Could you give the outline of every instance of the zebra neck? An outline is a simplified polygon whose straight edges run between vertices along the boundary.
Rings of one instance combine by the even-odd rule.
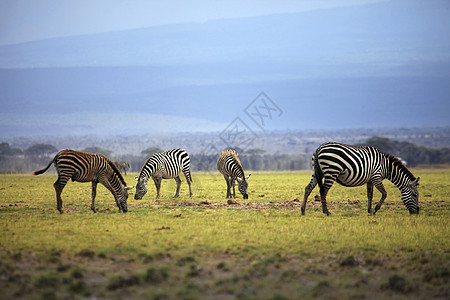
[[[415,178],[411,172],[405,167],[401,161],[396,158],[390,155],[387,159],[387,166],[388,173],[386,177],[402,191],[406,189],[407,187]]]
[[[119,181],[119,183],[123,185],[124,186],[126,186],[126,183],[123,177],[115,164],[109,160],[107,160],[107,161],[109,165],[112,169],[112,175],[110,180],[110,182],[112,178],[113,179]]]
[[[240,177],[241,178],[245,178],[245,175],[242,167],[238,166],[240,167],[237,167],[235,173],[234,171],[236,178]]]
[[[145,178],[149,179],[151,177],[152,173],[147,172],[147,170],[144,170],[140,173],[139,178],[139,179],[143,179]]]
[[[123,182],[122,181],[118,174],[117,175],[114,171],[108,181],[114,189],[116,193],[117,196],[121,195],[123,189],[121,188],[124,186],[126,186],[127,185]],[[125,185],[122,185],[123,184]]]
[[[399,175],[395,176],[391,176],[391,178],[387,178],[394,184],[402,191],[406,188],[407,184],[410,181],[407,182],[403,180],[402,180],[401,176],[397,176]]]
[[[153,175],[155,169],[152,168],[152,166],[148,166],[142,170],[140,174],[139,178],[144,178],[144,177],[148,179]]]
[[[141,179],[145,177],[148,179],[151,177],[157,168],[157,162],[153,161],[149,159],[145,164],[142,169],[139,175],[139,179]]]

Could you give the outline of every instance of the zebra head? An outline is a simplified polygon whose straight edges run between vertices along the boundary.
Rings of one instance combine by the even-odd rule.
[[[405,205],[411,214],[419,214],[419,197],[418,188],[420,177],[418,177],[418,178],[408,183],[405,188],[401,190],[402,196],[402,200]]]
[[[119,206],[120,204],[119,211],[125,213],[127,212],[127,207],[128,191],[132,189],[135,186],[123,186],[121,195],[119,195],[118,200]]]
[[[139,200],[143,198],[143,197],[147,192],[147,188],[148,178],[146,177],[136,177],[137,184],[136,187],[135,200]]]
[[[248,199],[248,180],[251,175],[250,173],[248,176],[244,178],[240,177],[237,177],[238,184],[238,188],[239,192],[243,195],[243,199]]]

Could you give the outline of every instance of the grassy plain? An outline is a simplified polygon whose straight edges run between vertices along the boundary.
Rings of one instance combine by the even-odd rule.
[[[161,200],[156,202],[154,184],[149,185],[149,193],[138,202],[130,192],[127,214],[120,214],[110,193],[102,185],[97,188],[96,215],[90,209],[90,184],[69,183],[63,192],[64,215],[57,212],[53,184],[57,175],[0,175],[0,299],[22,298],[27,299],[80,299],[84,298],[111,299],[133,298],[152,299],[299,299],[317,298],[338,299],[377,299],[384,298],[407,299],[449,299],[450,239],[450,169],[412,169],[413,173],[422,178],[419,189],[421,212],[419,216],[411,216],[401,202],[399,190],[389,182],[385,182],[388,198],[376,216],[368,216],[365,187],[345,188],[336,184],[330,191],[328,201],[332,217],[322,215],[320,203],[314,201],[315,190],[310,197],[305,216],[299,215],[304,189],[310,179],[310,172],[253,172],[249,182],[249,199],[244,202],[240,194],[236,204],[227,204],[224,178],[217,173],[193,173],[193,198],[189,199],[186,182],[182,184],[180,198],[174,198],[175,180],[163,180]],[[134,184],[134,173],[125,177],[128,184]],[[375,191],[374,199],[381,196]]]

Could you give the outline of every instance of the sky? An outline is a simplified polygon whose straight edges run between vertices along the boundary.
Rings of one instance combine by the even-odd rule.
[[[0,0],[0,136],[76,134],[115,134],[171,132],[221,132],[231,124],[254,125],[249,131],[262,129],[245,109],[251,103],[257,103],[254,113],[264,105],[263,101],[253,101],[262,91],[279,105],[282,117],[272,119],[266,130],[280,130],[356,128],[450,126],[449,80],[450,76],[450,2],[446,0],[369,0],[191,1],[172,0],[160,1],[122,1]]]
[[[292,12],[296,12],[344,6],[360,5],[369,3],[382,2],[382,0],[285,0],[275,1],[271,0],[247,1],[233,0],[205,1],[163,0],[165,1],[127,0],[71,0],[67,1],[53,0],[1,0],[0,5],[0,45],[4,45],[57,37],[96,33],[178,23],[193,22],[204,22],[217,19],[256,16]]]

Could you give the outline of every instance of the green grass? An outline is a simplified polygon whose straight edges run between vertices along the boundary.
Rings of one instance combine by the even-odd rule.
[[[411,171],[422,179],[419,189],[421,212],[419,216],[410,216],[400,199],[400,193],[394,185],[385,180],[388,198],[376,216],[368,216],[365,187],[345,188],[336,184],[330,190],[328,200],[331,218],[322,214],[320,204],[314,201],[315,189],[310,197],[304,217],[299,210],[304,190],[310,179],[310,172],[253,172],[249,182],[249,200],[244,202],[240,194],[237,205],[227,205],[225,180],[217,173],[193,173],[193,198],[189,199],[186,182],[182,184],[180,198],[172,198],[176,187],[174,179],[163,181],[160,201],[156,202],[154,184],[149,182],[149,193],[139,202],[130,194],[127,214],[120,214],[110,193],[102,185],[97,188],[96,215],[90,209],[90,184],[69,183],[63,191],[64,215],[57,212],[53,184],[57,175],[0,175],[0,288],[5,291],[0,298],[59,298],[68,296],[78,298],[93,296],[104,298],[209,298],[280,299],[328,297],[337,299],[360,298],[447,298],[449,291],[450,231],[448,223],[450,212],[450,170],[421,169]],[[134,184],[134,173],[125,177],[129,185]],[[375,191],[374,201],[381,196]]]

